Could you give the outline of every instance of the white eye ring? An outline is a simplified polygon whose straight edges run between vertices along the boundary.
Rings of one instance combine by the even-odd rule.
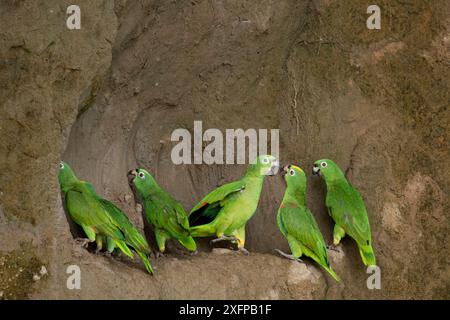
[[[321,164],[321,168],[322,166],[323,168],[327,167],[327,163],[325,162],[321,162],[320,166]]]
[[[145,174],[142,172],[141,172],[138,174],[141,179],[144,179],[145,178]]]
[[[60,169],[64,169],[64,165],[61,161],[60,166],[59,164]]]
[[[289,172],[290,175],[293,176],[295,175],[295,172],[292,168]]]
[[[269,163],[269,159],[267,158],[263,158],[262,162],[265,164],[268,164]]]

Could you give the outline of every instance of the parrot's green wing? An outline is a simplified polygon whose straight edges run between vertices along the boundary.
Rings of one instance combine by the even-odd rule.
[[[338,184],[330,187],[327,193],[326,204],[330,211],[330,213],[335,222],[343,228],[352,238],[356,240],[359,245],[371,245],[371,232],[366,209],[362,198],[358,191],[349,184]]]
[[[129,220],[127,216],[118,208],[114,204],[109,201],[105,199],[99,199],[102,205],[112,218],[114,221],[118,223],[119,227],[124,234],[126,243],[134,248],[136,252],[140,258],[143,262],[146,268],[149,273],[153,273],[153,269],[148,258],[150,251],[149,245],[144,237],[135,227]]]
[[[123,234],[125,238],[125,243],[130,246],[133,247],[136,252],[143,262],[146,268],[149,273],[153,273],[153,269],[151,265],[147,255],[151,254],[150,253],[150,249],[148,243],[142,235],[129,220],[127,216],[117,207],[111,202],[107,200],[100,197],[95,191],[93,187],[90,183],[82,181],[85,186],[100,203],[105,210],[116,224]]]
[[[283,203],[283,207],[280,207],[281,219],[283,226],[288,234],[298,240],[309,252],[303,252],[307,255],[316,260],[314,256],[310,256],[312,252],[319,260],[317,262],[323,265],[329,266],[327,251],[325,242],[318,226],[312,214],[307,208],[296,203],[292,202],[293,203]]]
[[[283,221],[282,218],[281,207],[278,211],[277,218],[277,224],[279,228],[279,229],[284,236],[287,237],[287,231]]]
[[[88,227],[100,234],[111,237],[116,243],[119,248],[127,255],[132,258],[133,255],[124,242],[125,238],[117,223],[113,220],[98,200],[97,196],[82,182],[71,187],[71,189],[66,192],[65,197],[66,207],[75,222],[82,226],[83,228]]]
[[[117,224],[125,236],[126,242],[136,250],[144,253],[149,254],[150,250],[148,243],[139,231],[135,227],[124,213],[112,203],[105,199],[99,199],[100,202],[105,209],[110,215]]]
[[[144,206],[147,217],[156,227],[167,231],[177,238],[189,236],[189,224],[186,212],[180,204],[163,191],[160,191],[156,197],[155,195],[144,200]],[[149,219],[148,215],[152,215],[153,219]]]
[[[280,207],[278,216],[280,231],[288,238],[293,237],[300,245],[301,251],[321,265],[336,281],[340,281],[339,277],[330,266],[325,242],[318,226],[311,212],[306,207],[294,202],[282,203],[282,207]]]
[[[358,191],[346,181],[345,182],[331,186],[330,187],[327,193],[326,204],[332,217],[338,226],[340,227],[357,242],[363,263],[368,266],[372,265],[376,265],[376,260],[372,246],[371,239],[371,232],[367,212],[362,198]]]
[[[189,221],[191,226],[200,225],[206,224],[212,221],[217,215],[221,208],[225,205],[227,201],[233,194],[242,190],[245,188],[245,183],[239,180],[239,181],[232,182],[219,187],[204,197],[191,211],[189,217]]]
[[[124,240],[124,236],[98,202],[98,201],[91,196],[70,189],[66,194],[66,204],[70,213],[78,217],[76,222],[83,226],[91,227],[98,232],[116,239]]]

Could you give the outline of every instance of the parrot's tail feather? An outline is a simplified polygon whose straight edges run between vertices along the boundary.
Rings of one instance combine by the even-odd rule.
[[[340,278],[331,267],[327,266],[324,266],[324,268],[337,282],[341,282],[341,279]]]
[[[363,246],[359,246],[359,249],[362,260],[365,265],[368,266],[376,265],[376,259],[372,248],[370,245],[367,245]]]
[[[146,254],[141,252],[137,251],[138,256],[139,256],[143,263],[148,273],[153,274],[153,269],[149,260]]]
[[[142,253],[150,254],[150,249],[148,244],[144,237],[136,230],[133,230],[127,234],[126,243],[131,246],[137,251],[144,252]]]
[[[112,253],[116,247],[116,243],[114,241],[111,237],[107,237],[107,251],[110,253]]]
[[[132,259],[134,258],[133,254],[124,241],[120,240],[115,240],[115,243],[123,253]]]
[[[197,246],[195,240],[191,237],[187,237],[185,238],[179,239],[179,242],[186,248],[191,251],[195,251],[197,250]]]
[[[190,231],[190,235],[193,237],[203,237],[214,236],[215,234],[215,228],[211,223],[209,224],[202,225],[191,227],[189,231]]]

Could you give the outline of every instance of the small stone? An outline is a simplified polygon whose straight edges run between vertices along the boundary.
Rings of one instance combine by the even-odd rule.
[[[36,273],[34,276],[33,274],[33,281],[39,281],[40,279],[40,275],[39,277]]]
[[[136,210],[140,215],[142,212],[142,208],[141,204],[136,204]]]
[[[48,272],[45,266],[41,266],[40,272],[39,273],[43,276],[48,274]]]

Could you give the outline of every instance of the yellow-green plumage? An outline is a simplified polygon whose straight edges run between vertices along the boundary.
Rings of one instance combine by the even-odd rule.
[[[326,204],[329,213],[335,223],[333,234],[333,241],[334,245],[338,245],[343,237],[347,234],[357,242],[363,263],[367,266],[376,265],[376,261],[372,246],[371,231],[368,216],[363,199],[357,190],[349,183],[340,169],[332,160],[326,159],[315,161],[313,172],[322,176],[325,181],[327,187]]]
[[[144,265],[149,273],[153,273],[153,269],[147,256],[151,253],[149,245],[144,237],[136,228],[130,221],[126,215],[118,208],[114,204],[107,200],[99,198],[99,200],[105,209],[113,219],[119,225],[121,230],[125,237],[125,241],[127,245],[131,246],[136,252],[144,264]]]
[[[130,182],[135,189],[136,193],[142,204],[147,222],[153,226],[154,231],[157,244],[160,252],[165,252],[165,242],[172,238],[176,239],[186,248],[191,251],[196,251],[197,246],[194,240],[189,233],[189,224],[186,212],[182,206],[158,185],[153,177],[145,169],[137,169],[129,172]]]
[[[65,205],[69,215],[73,221],[82,227],[90,241],[96,241],[98,245],[102,247],[106,241],[108,246],[108,250],[111,251],[117,246],[124,254],[133,259],[133,254],[127,245],[132,246],[141,258],[148,272],[152,274],[152,269],[147,257],[150,252],[148,245],[145,239],[131,223],[121,210],[113,204],[96,194],[91,184],[80,180],[76,177],[72,170],[66,163],[62,162],[60,166],[60,171],[58,176],[61,189],[64,195]]]
[[[255,212],[257,208],[265,176],[268,175],[273,175],[278,168],[278,162],[275,157],[268,155],[262,155],[257,158],[256,163],[249,165],[245,174],[240,180],[226,184],[214,190],[203,198],[190,212],[189,220],[191,225],[191,234],[195,237],[203,237],[216,236],[220,238],[227,235],[236,239],[238,248],[244,250],[245,238],[245,225]]]
[[[285,177],[287,187],[277,215],[277,222],[280,230],[287,240],[293,256],[296,260],[303,255],[310,257],[324,268],[335,280],[340,281],[340,279],[330,266],[325,242],[318,226],[312,214],[306,206],[305,200],[306,186],[306,177],[302,169],[296,166],[291,165],[285,169],[287,170]]]

